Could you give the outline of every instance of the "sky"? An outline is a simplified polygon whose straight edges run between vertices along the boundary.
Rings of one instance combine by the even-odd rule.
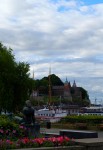
[[[51,65],[51,73],[57,75],[64,83],[67,77],[71,84],[72,85],[75,79],[77,86],[82,87],[87,90],[89,96],[92,103],[103,104],[103,40],[103,4],[102,0],[0,0],[0,41],[6,46],[12,48],[17,62],[26,62],[30,64],[30,68],[31,78],[34,70],[35,79],[40,79],[49,74],[49,69]]]

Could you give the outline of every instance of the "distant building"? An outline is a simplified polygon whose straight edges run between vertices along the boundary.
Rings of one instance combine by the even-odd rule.
[[[82,100],[82,95],[81,91],[79,87],[77,87],[76,83],[74,80],[72,87],[69,81],[68,83],[67,77],[66,80],[64,84],[64,86],[53,86],[52,89],[52,95],[55,96],[60,96],[64,98],[64,99],[68,99],[72,101],[72,99],[78,99]]]
[[[75,80],[74,81],[72,87],[71,85],[70,81],[69,83],[66,77],[66,82],[65,80],[64,85],[60,86],[52,86],[51,88],[51,92],[52,96],[57,96],[62,98],[67,99],[71,101],[74,99],[77,99],[82,100],[82,93],[80,87],[77,87]],[[36,94],[36,90],[34,95],[33,93],[34,96],[43,96],[47,95],[48,91],[47,87],[41,86],[40,86],[37,93]]]

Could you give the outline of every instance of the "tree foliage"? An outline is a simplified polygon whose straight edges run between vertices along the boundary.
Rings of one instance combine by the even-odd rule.
[[[0,109],[1,109],[9,111],[15,111],[16,109],[20,110],[25,101],[29,96],[32,90],[33,86],[33,81],[29,76],[28,71],[29,73],[29,64],[22,62],[17,63],[13,54],[13,50],[2,45],[4,44],[0,43]]]
[[[64,85],[64,84],[59,77],[54,74],[50,75],[51,77],[50,76],[51,80],[52,86],[60,86]]]

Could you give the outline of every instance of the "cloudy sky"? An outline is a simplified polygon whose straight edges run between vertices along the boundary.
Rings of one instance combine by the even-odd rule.
[[[51,73],[55,74],[60,77],[63,82],[67,77],[72,86],[74,79],[78,86],[85,88],[88,92],[91,101],[99,103],[103,103],[103,4],[102,0],[0,0],[0,40],[4,45],[13,49],[14,54],[17,61],[22,61],[30,63],[31,75],[34,69],[35,75],[35,79],[39,79],[43,77],[48,75],[50,64],[51,66]]]

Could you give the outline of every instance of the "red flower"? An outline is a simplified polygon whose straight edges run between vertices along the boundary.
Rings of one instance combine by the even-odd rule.
[[[69,138],[65,136],[64,135],[64,139],[67,141],[70,141],[70,138]]]
[[[27,138],[25,138],[21,140],[22,142],[22,143],[26,144],[30,142],[31,141]]]

